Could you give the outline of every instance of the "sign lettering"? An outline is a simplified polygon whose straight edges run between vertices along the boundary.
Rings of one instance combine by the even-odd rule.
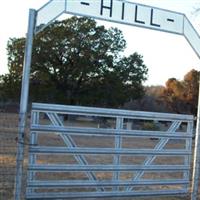
[[[183,34],[183,23],[184,15],[179,13],[166,10],[152,7],[135,3],[118,0],[75,0],[77,1],[68,0],[67,3],[66,12],[70,14],[74,14],[76,15],[92,17],[98,19],[110,21],[120,23],[136,26],[170,32],[179,34]]]
[[[138,23],[145,24],[145,22],[140,20],[138,20],[138,6],[136,4],[135,9],[135,22]]]
[[[154,14],[154,10],[152,8],[151,10],[151,14],[150,25],[158,27],[160,27],[160,25],[158,24],[153,23]]]
[[[114,0],[110,0],[110,6],[105,6],[104,4],[104,0],[101,0],[100,13],[102,16],[103,14],[103,9],[108,9],[110,12],[110,17],[112,17],[113,1]]]

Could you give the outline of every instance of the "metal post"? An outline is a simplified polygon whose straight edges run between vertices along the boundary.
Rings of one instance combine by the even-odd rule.
[[[29,12],[28,31],[26,41],[25,53],[24,58],[23,74],[22,83],[21,93],[20,104],[19,123],[18,142],[17,150],[16,167],[16,173],[15,188],[15,192],[14,194],[15,200],[20,200],[21,198],[23,168],[24,152],[24,139],[26,124],[26,119],[28,103],[29,85],[29,78],[30,74],[31,62],[32,49],[34,32],[35,27],[36,15],[36,10],[30,9]]]
[[[116,120],[116,132],[118,132],[123,129],[123,127],[124,119],[121,117],[117,117]],[[122,145],[122,135],[120,134],[121,135],[116,135],[115,138],[115,149],[117,150],[121,149]],[[112,163],[116,166],[119,166],[120,164],[121,156],[119,155],[115,155],[114,158],[114,163]],[[120,171],[117,171],[113,173],[113,180],[118,181],[120,178]],[[118,189],[119,191],[119,187],[113,187],[113,190],[117,191]]]
[[[191,200],[196,200],[198,199],[198,195],[199,175],[200,159],[200,80],[199,82],[199,95],[198,104],[197,121],[196,127],[195,142],[194,156],[193,163],[193,172],[192,183],[192,187]]]

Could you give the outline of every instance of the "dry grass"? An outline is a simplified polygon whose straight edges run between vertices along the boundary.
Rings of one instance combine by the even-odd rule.
[[[13,196],[14,184],[15,176],[16,156],[16,147],[17,145],[16,140],[17,134],[18,120],[18,116],[17,114],[5,113],[0,113],[0,199],[3,200],[13,200]]]

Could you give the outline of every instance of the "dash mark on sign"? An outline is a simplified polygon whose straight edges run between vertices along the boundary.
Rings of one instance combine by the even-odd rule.
[[[91,5],[87,2],[81,2],[82,5],[90,6],[88,5]]]
[[[168,18],[167,21],[172,22],[174,22],[174,19],[172,19]]]

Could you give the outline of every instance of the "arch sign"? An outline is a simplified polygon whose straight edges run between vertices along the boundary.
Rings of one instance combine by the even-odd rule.
[[[51,0],[38,10],[30,9],[29,14],[29,19],[25,53],[22,85],[20,105],[19,136],[18,137],[19,141],[18,145],[17,158],[15,189],[15,200],[21,200],[22,181],[24,146],[24,135],[26,124],[26,118],[28,101],[29,87],[29,78],[30,74],[31,60],[33,37],[42,30],[63,14],[68,14],[91,17],[96,19],[101,20],[145,28],[176,34],[184,36],[200,59],[200,37],[188,19],[184,14],[154,7],[126,1],[122,0]],[[199,139],[200,131],[199,125],[200,113],[200,106],[198,106],[197,123],[195,145],[193,175],[191,197],[192,200],[197,200],[199,171],[199,164],[200,160],[199,156],[200,146],[200,137]]]

